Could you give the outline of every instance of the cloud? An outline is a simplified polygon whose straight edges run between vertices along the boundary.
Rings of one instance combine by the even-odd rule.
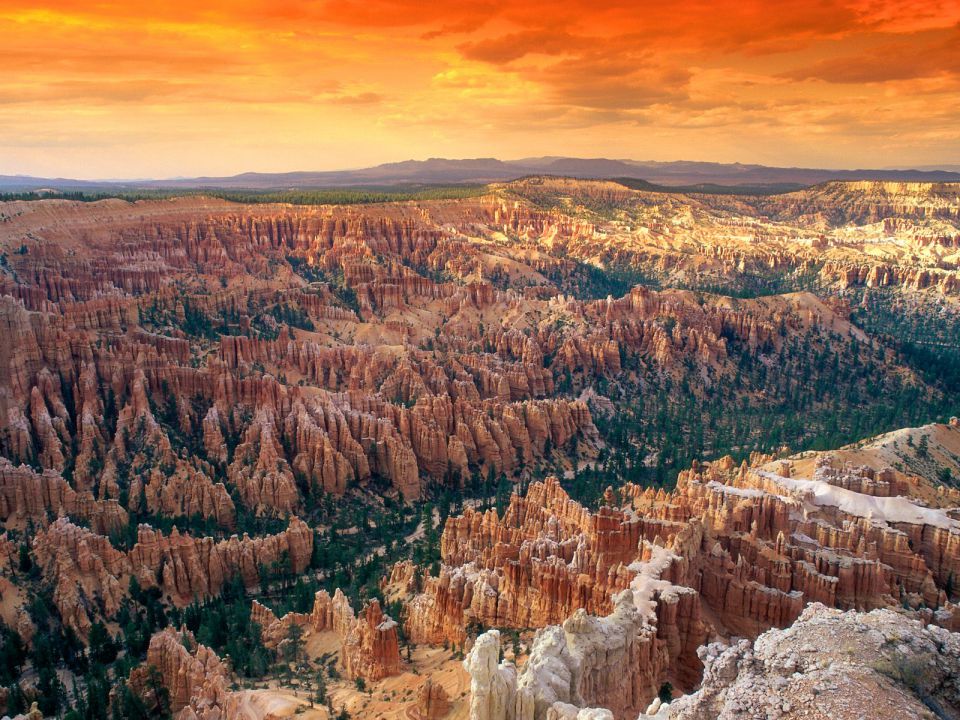
[[[43,85],[0,85],[7,91],[0,94],[0,104],[10,105],[24,103],[73,103],[77,101],[87,101],[101,104],[124,103],[138,103],[151,100],[181,96],[197,88],[188,83],[182,82],[123,80],[105,82],[82,80],[60,82],[53,81]]]
[[[330,97],[327,101],[335,104],[346,105],[372,105],[381,103],[384,99],[382,95],[372,92],[362,92],[355,94],[343,94]]]
[[[938,31],[918,34],[893,42],[887,42],[862,54],[850,54],[835,58],[825,59],[783,74],[782,77],[798,80],[816,79],[831,83],[848,84],[875,83],[933,77],[940,75],[960,75],[960,25],[949,32]]]
[[[463,43],[458,48],[465,58],[496,64],[505,64],[531,54],[558,55],[570,53],[583,47],[587,40],[575,37],[565,32],[546,30],[542,30],[513,33],[474,42]]]
[[[292,164],[309,162],[308,150],[329,143],[318,156],[331,163],[340,155],[352,166],[362,157],[449,153],[466,156],[572,153],[681,157],[697,150],[728,159],[757,160],[745,135],[802,165],[800,153],[827,154],[833,145],[847,153],[868,134],[908,153],[912,138],[918,151],[929,153],[936,137],[941,154],[958,154],[950,115],[960,104],[960,0],[680,0],[482,0],[449,4],[416,0],[176,0],[154,4],[112,0],[5,0],[0,8],[0,134],[9,144],[41,134],[78,151],[118,138],[118,158],[138,157],[171,168],[176,162],[217,164],[243,150],[253,154],[236,159],[251,168],[279,162],[268,146],[287,143]]]
[[[593,52],[580,57],[562,60],[534,74],[549,87],[556,102],[578,107],[605,110],[634,110],[665,102],[685,99],[692,73],[684,68],[659,65],[651,54],[625,56],[617,53]]]

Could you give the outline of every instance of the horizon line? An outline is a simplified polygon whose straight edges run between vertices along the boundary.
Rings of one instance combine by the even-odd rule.
[[[383,162],[371,165],[317,169],[267,170],[250,169],[226,174],[206,173],[170,176],[128,177],[95,177],[58,174],[36,174],[0,171],[0,177],[29,180],[71,181],[110,184],[179,182],[203,179],[232,179],[247,175],[281,175],[343,173],[357,172],[406,163],[426,163],[431,161],[460,162],[492,161],[508,164],[518,164],[527,161],[595,161],[633,163],[641,165],[676,165],[685,163],[734,167],[738,166],[782,170],[807,171],[868,172],[947,172],[960,174],[960,161],[910,166],[867,167],[765,164],[757,162],[678,159],[670,160],[640,160],[631,158],[595,156],[543,155],[506,159],[501,159],[495,156],[449,157],[434,156]]]

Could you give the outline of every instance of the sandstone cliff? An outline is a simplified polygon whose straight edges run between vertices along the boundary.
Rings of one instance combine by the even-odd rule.
[[[260,625],[264,645],[274,649],[282,649],[288,638],[290,626],[296,624],[307,630],[316,632],[331,631],[338,635],[341,645],[339,651],[340,665],[346,677],[351,679],[362,678],[368,681],[376,681],[400,673],[402,664],[396,622],[382,611],[377,600],[370,601],[356,616],[346,596],[338,589],[332,598],[325,590],[317,592],[311,613],[289,613],[279,618],[270,610],[255,600],[252,605],[251,621]]]
[[[417,642],[469,644],[469,625],[554,628],[539,635],[523,674],[544,665],[556,676],[575,678],[575,683],[545,679],[536,686],[575,687],[579,693],[558,691],[536,706],[542,716],[554,702],[606,708],[622,719],[645,709],[665,679],[681,689],[696,687],[701,668],[696,649],[712,633],[753,637],[771,627],[786,627],[796,620],[810,601],[840,608],[913,607],[927,620],[953,627],[952,599],[960,552],[960,525],[948,511],[928,507],[919,497],[891,495],[897,489],[918,489],[893,470],[834,468],[824,459],[809,480],[793,476],[792,461],[772,461],[769,456],[757,456],[738,466],[728,458],[681,473],[675,492],[626,486],[605,496],[609,504],[593,514],[569,499],[555,479],[531,485],[525,497],[514,495],[503,517],[471,510],[448,520],[441,541],[443,564],[438,578],[423,578],[419,593],[410,565],[397,565],[383,587],[407,599],[407,634]],[[601,668],[584,679],[569,668],[581,662],[563,659],[580,637],[608,636],[607,628],[624,626],[631,612],[641,618],[623,646],[606,637],[604,659],[633,671],[612,673]],[[611,660],[610,647],[622,647],[629,659]]]
[[[156,671],[163,686],[169,694],[169,709],[177,720],[220,720],[226,718],[247,718],[242,714],[240,696],[229,691],[230,677],[227,669],[219,658],[210,648],[198,643],[187,630],[179,631],[168,628],[151,637],[145,664],[133,670],[128,681],[129,686],[141,696],[148,708],[159,710],[156,693],[150,674]]]
[[[257,587],[262,571],[283,562],[289,563],[289,571],[300,573],[309,565],[313,544],[313,533],[305,523],[294,518],[286,531],[277,535],[254,538],[233,536],[217,543],[212,537],[197,538],[174,531],[167,537],[147,526],[140,526],[138,542],[129,552],[114,549],[108,538],[72,524],[62,517],[37,534],[32,546],[46,580],[54,585],[54,600],[65,624],[85,636],[96,616],[113,617],[126,593],[130,578],[136,577],[142,588],[158,587],[168,601],[180,606],[217,595],[226,583],[238,577],[247,588]]]

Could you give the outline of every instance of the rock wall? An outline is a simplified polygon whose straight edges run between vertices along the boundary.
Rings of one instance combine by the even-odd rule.
[[[128,553],[115,549],[107,538],[75,525],[65,518],[60,518],[35,536],[32,545],[45,579],[54,585],[54,600],[65,624],[84,636],[97,615],[112,619],[126,593],[131,577],[136,577],[142,588],[158,587],[169,601],[179,606],[217,595],[228,581],[239,577],[247,589],[259,585],[262,570],[283,562],[295,573],[301,573],[310,563],[314,534],[306,524],[294,517],[283,534],[253,538],[235,536],[219,542],[210,537],[198,538],[174,530],[168,537],[147,526],[140,526],[138,541]]]
[[[619,719],[643,710],[668,676],[677,687],[694,687],[701,668],[695,651],[707,636],[696,591],[673,583],[683,578],[687,562],[662,544],[661,528],[627,511],[605,506],[594,514],[570,499],[554,477],[531,485],[525,497],[514,494],[502,520],[492,511],[481,513],[468,509],[462,516],[448,519],[441,541],[443,564],[438,578],[422,577],[422,592],[417,593],[411,566],[404,564],[395,567],[384,588],[407,596],[406,633],[415,642],[470,644],[472,627],[552,628],[534,648],[524,673],[541,662],[578,668],[573,690],[539,703],[538,719],[556,702],[610,708]],[[569,667],[560,674],[572,677]]]
[[[414,717],[418,720],[441,720],[449,713],[451,706],[448,695],[443,686],[428,677],[417,691],[417,703],[414,709]]]
[[[219,720],[223,718],[246,719],[239,696],[229,691],[230,678],[228,670],[217,655],[210,648],[198,643],[189,631],[168,628],[153,635],[149,645],[145,664],[133,669],[127,684],[144,700],[148,708],[157,709],[155,688],[151,673],[155,671],[160,681],[169,694],[169,709],[177,720]]]
[[[369,601],[356,617],[347,599],[338,588],[332,598],[326,591],[317,591],[311,613],[289,613],[279,618],[270,610],[255,600],[252,605],[251,620],[260,626],[264,645],[274,649],[281,649],[287,640],[290,626],[295,624],[314,632],[332,631],[338,635],[342,643],[339,654],[340,664],[345,676],[351,679],[360,678],[370,681],[375,681],[400,673],[402,666],[396,621],[383,613],[378,600]]]
[[[396,622],[382,612],[378,601],[372,600],[363,608],[345,639],[341,653],[342,661],[347,677],[352,678],[362,677],[373,682],[400,672],[401,662]]]
[[[0,458],[0,520],[30,521],[42,525],[47,523],[49,517],[64,514],[88,522],[97,533],[106,534],[119,530],[128,524],[128,513],[115,499],[97,500],[90,491],[77,492],[55,471],[49,470],[39,473],[23,464],[16,467],[5,458]]]
[[[810,479],[793,477],[791,463],[757,455],[739,465],[728,458],[681,472],[675,492],[627,486],[605,495],[608,505],[593,513],[571,501],[555,479],[531,484],[525,497],[514,495],[503,517],[470,509],[446,522],[441,543],[443,564],[438,577],[419,577],[408,563],[396,566],[384,584],[385,592],[407,600],[406,631],[413,641],[469,645],[474,627],[542,627],[517,688],[542,665],[545,676],[528,681],[547,699],[534,702],[538,719],[557,703],[609,709],[617,718],[633,717],[647,706],[665,679],[678,688],[695,688],[701,669],[697,648],[711,633],[755,637],[771,627],[789,627],[811,602],[864,611],[885,607],[912,607],[926,620],[953,627],[952,581],[960,561],[960,524],[949,511],[928,507],[922,499],[890,492],[919,487],[905,482],[894,472],[817,465]],[[592,650],[577,650],[579,639],[603,637],[604,657],[582,664]],[[644,630],[625,634],[622,628],[635,613]],[[614,635],[631,641],[620,645],[608,637],[610,627],[621,627]],[[577,675],[573,667],[597,667]]]

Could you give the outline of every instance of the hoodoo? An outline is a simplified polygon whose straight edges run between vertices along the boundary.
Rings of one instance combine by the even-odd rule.
[[[0,200],[0,630],[0,713],[99,718],[166,716],[177,720],[383,718],[390,720],[612,720],[758,717],[851,719],[873,704],[884,717],[960,717],[954,648],[960,623],[960,427],[949,419],[960,402],[956,373],[959,214],[955,185],[841,181],[773,195],[666,192],[634,183],[538,176],[394,202],[240,203],[214,197]]]

